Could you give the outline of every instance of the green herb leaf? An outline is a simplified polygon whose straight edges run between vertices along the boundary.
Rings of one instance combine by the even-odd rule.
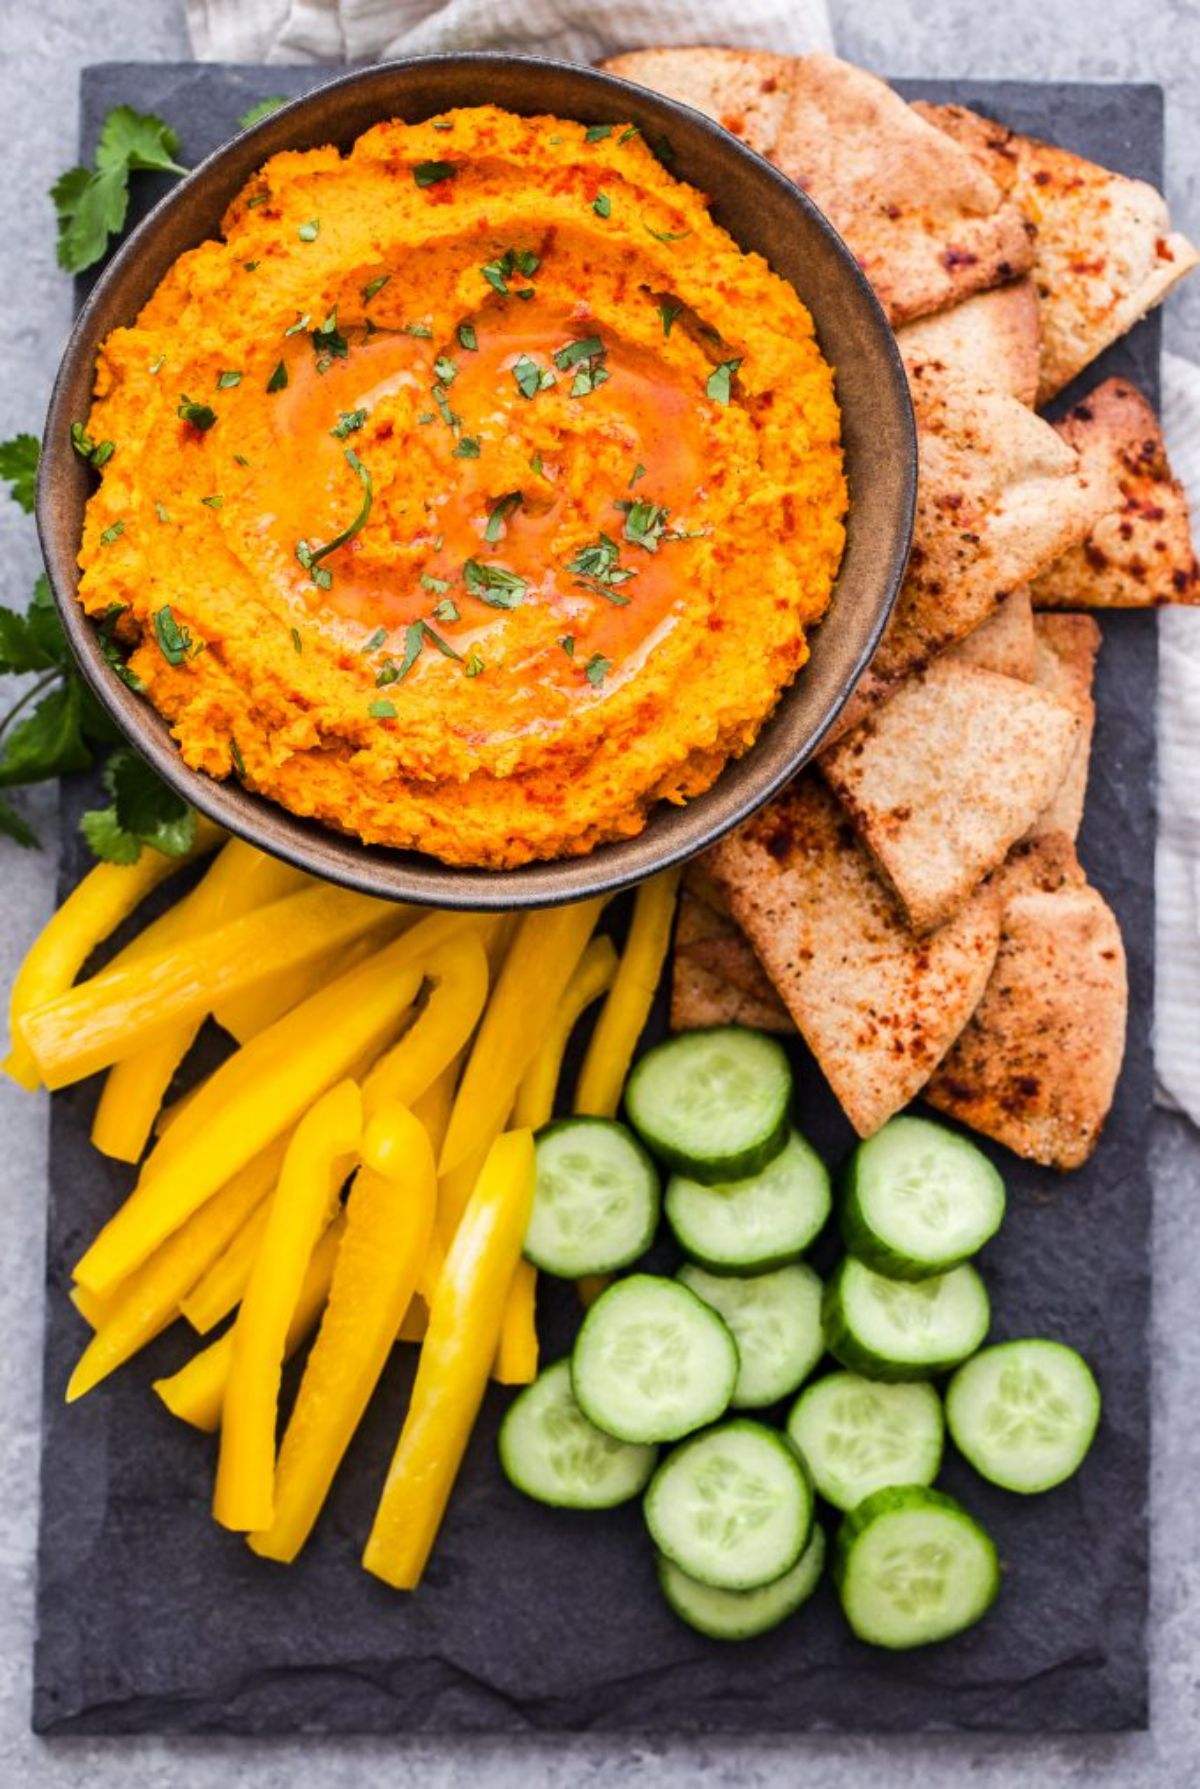
[[[229,370],[220,372],[217,382],[217,389],[222,390],[236,387],[241,383],[243,375],[240,371]]]
[[[362,428],[367,418],[368,412],[365,407],[348,412],[339,412],[339,421],[330,432],[334,437],[344,440],[352,433]]]
[[[238,121],[241,129],[247,129],[273,114],[289,101],[285,96],[273,96],[262,99],[241,115]]]
[[[111,812],[121,832],[134,841],[139,848],[144,844],[169,857],[185,855],[195,843],[196,813],[185,801],[166,786],[146,762],[129,748],[123,747],[112,754],[104,770],[104,784],[114,799]]]
[[[590,359],[605,352],[604,345],[600,337],[594,335],[586,338],[576,340],[556,351],[553,357],[556,366],[563,371],[568,370],[581,361]]]
[[[232,765],[241,780],[246,781],[246,768],[243,756],[235,738],[231,737],[229,741],[229,749]]]
[[[375,651],[387,641],[388,631],[385,627],[379,626],[358,649],[365,654]]]
[[[668,301],[664,300],[657,306],[662,323],[664,339],[669,337],[673,323],[684,308],[681,302],[673,305]]]
[[[290,633],[293,648],[297,655],[302,655],[303,651],[303,641],[299,631],[295,626],[291,626]]]
[[[656,553],[663,538],[669,516],[669,507],[654,504],[646,499],[631,503],[621,503],[617,506],[625,510],[624,535],[626,539],[652,553]]]
[[[431,160],[416,164],[412,170],[414,179],[419,188],[427,188],[456,177],[458,170],[456,165],[443,161]]]
[[[532,277],[537,271],[540,264],[539,257],[528,247],[509,251],[513,264],[518,271],[527,277]]]
[[[452,453],[452,457],[467,459],[474,459],[480,457],[480,442],[475,438],[462,435]]]
[[[490,606],[510,611],[521,605],[527,592],[527,581],[502,565],[482,562],[472,558],[465,561],[464,574],[467,589]]]
[[[435,605],[433,613],[435,619],[444,623],[450,623],[457,622],[460,618],[460,612],[454,601],[449,598],[444,598]],[[423,577],[422,582],[426,582]]]
[[[431,594],[440,595],[444,594],[450,587],[449,581],[429,573],[422,573],[419,580],[422,587]]]
[[[109,667],[125,685],[135,692],[141,692],[145,687],[142,679],[129,668],[123,650],[115,635],[115,628],[121,614],[125,612],[125,604],[113,604],[100,623],[98,630],[98,641],[102,653]]]
[[[40,848],[40,843],[35,833],[22,816],[6,801],[0,800],[0,834],[8,838],[24,848]]]
[[[93,758],[83,735],[83,687],[77,677],[70,676],[53,688],[22,718],[9,726],[5,734],[3,751],[0,755],[0,786],[9,786],[54,778],[89,768]]]
[[[302,224],[298,229],[297,234],[300,240],[306,243],[311,243],[317,239],[320,229],[320,219],[315,217]]]
[[[585,132],[585,140],[588,144],[604,140],[611,136],[614,128],[611,124],[590,125]]]
[[[165,363],[166,357],[165,353],[157,356],[155,360],[149,364],[148,370],[151,375],[157,375]]]
[[[119,519],[102,531],[99,537],[101,545],[111,545],[124,534],[125,525],[123,520]]]
[[[510,517],[523,502],[523,491],[515,490],[499,498],[489,513],[484,533],[484,541],[494,545],[499,541]]]
[[[136,863],[142,852],[141,841],[121,827],[114,804],[109,806],[86,811],[80,818],[79,829],[96,858],[102,861],[127,866]]]
[[[338,328],[337,311],[336,305],[328,314],[319,329],[312,332],[311,337],[312,346],[318,355],[325,358],[325,368],[321,364],[321,358],[317,361],[318,371],[326,370],[331,358],[347,359],[349,350],[347,339]]]
[[[685,239],[692,234],[691,229],[675,232],[658,230],[643,220],[645,229],[655,240],[665,243],[670,243]]]
[[[447,356],[439,355],[433,363],[433,369],[438,380],[448,387],[457,376],[458,370],[456,363]]]
[[[110,110],[105,119],[95,157],[97,167],[103,170],[123,169],[152,170],[183,174],[188,171],[175,161],[179,146],[178,134],[170,125],[154,114],[142,114],[127,105]]]
[[[402,325],[402,332],[415,338],[422,339],[432,339],[433,331],[431,326],[424,322],[415,322]]]
[[[458,325],[456,333],[459,344],[465,351],[474,352],[478,350],[477,332],[473,324],[467,322],[463,322]]]
[[[541,367],[530,355],[524,353],[518,357],[511,370],[514,380],[520,393],[527,399],[532,399],[540,391],[552,387],[555,383],[555,376],[550,369]]]
[[[153,613],[153,623],[157,642],[164,657],[171,665],[177,666],[183,663],[192,651],[193,644],[189,629],[185,625],[178,622],[170,605],[165,605]]]
[[[174,158],[179,142],[174,130],[158,117],[123,106],[111,110],[106,117],[92,168],[74,167],[62,175],[50,191],[58,218],[58,261],[66,271],[79,272],[103,258],[110,238],[124,227],[128,205],[129,174],[138,169],[185,173]]]
[[[612,666],[612,661],[597,652],[590,659],[585,668],[585,674],[590,684],[595,688],[600,688]]]
[[[622,133],[618,140],[618,144],[622,144],[642,134],[639,126],[633,125],[629,125]]]
[[[635,467],[628,482],[628,488],[632,488],[646,473],[646,469],[645,465],[639,462]]]
[[[577,574],[577,581],[584,587],[605,598],[616,606],[625,606],[630,599],[618,593],[617,587],[636,575],[635,569],[621,566],[619,545],[606,534],[601,532],[596,543],[585,546],[566,564],[566,569]]]
[[[281,358],[267,383],[266,389],[269,394],[285,389],[288,384],[289,374],[285,363]]]
[[[359,511],[350,525],[321,547],[313,549],[307,541],[300,541],[295,549],[297,558],[304,569],[309,571],[315,584],[320,588],[327,589],[332,585],[332,575],[328,569],[320,566],[320,561],[356,537],[367,523],[373,503],[373,486],[369,471],[352,448],[345,448],[343,456],[356,473],[362,486],[364,495]]]
[[[478,677],[485,669],[485,662],[477,650],[473,650],[467,660],[464,667],[465,675],[470,678]]]
[[[611,200],[605,192],[599,192],[593,201],[592,210],[603,219],[611,217]]]
[[[588,395],[609,379],[611,373],[599,360],[578,366],[570,390],[570,397],[576,398]]]
[[[733,378],[742,363],[741,357],[720,363],[709,376],[706,383],[706,393],[709,398],[722,405],[729,405]]]
[[[100,469],[112,456],[115,451],[114,443],[108,440],[97,443],[88,435],[82,423],[76,422],[70,426],[70,437],[76,453],[96,469]]]
[[[361,295],[364,306],[368,304],[373,297],[388,284],[392,275],[385,273],[373,279],[362,288]]]
[[[556,641],[559,646],[569,658],[573,658],[575,654],[575,636],[568,634],[561,637]]]
[[[12,499],[27,513],[33,513],[37,472],[40,455],[40,445],[36,437],[30,434],[22,434],[0,443],[0,480],[8,482]]]
[[[177,414],[181,419],[195,427],[202,432],[206,432],[212,428],[218,419],[215,411],[209,406],[194,402],[185,395],[183,395],[177,408]]]
[[[307,330],[311,322],[311,316],[308,312],[297,316],[297,320],[283,332],[285,337],[293,336]]]
[[[377,698],[370,703],[368,713],[372,718],[383,719],[396,718],[398,712],[394,704],[387,699]]]

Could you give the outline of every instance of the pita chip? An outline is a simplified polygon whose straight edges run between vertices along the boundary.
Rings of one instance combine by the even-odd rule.
[[[963,107],[917,104],[914,109],[976,155],[980,165],[1037,228],[1033,270],[1040,301],[1042,341],[1038,404],[1044,404],[1153,307],[1200,259],[1190,241],[1172,230],[1166,201],[1152,186],[1115,173],[1050,144],[1020,135]]]
[[[732,983],[693,960],[676,958],[673,964],[670,1024],[672,1031],[683,1031],[718,1025],[735,1024],[780,1035],[793,1035],[795,1029],[785,1008],[773,995],[769,1002],[757,1000]]]
[[[1010,594],[987,620],[947,650],[946,657],[959,663],[971,665],[1025,682],[1035,682],[1037,657],[1033,613],[1029,587],[1022,585]]]
[[[944,307],[976,291],[1014,279],[1032,265],[1032,238],[1023,216],[973,154],[913,111],[884,81],[835,58],[817,54],[795,58],[701,46],[688,49],[638,51],[601,64],[607,70],[689,104],[715,118],[772,161],[810,196],[845,238],[894,324]]]
[[[1065,614],[1040,614],[1034,618],[1037,658],[1036,683],[1078,715],[1081,729],[1063,778],[1049,803],[1032,826],[1030,837],[1063,835],[1076,840],[1081,825],[1086,796],[1095,713],[1092,691],[1096,659],[1101,641],[1100,628],[1089,615]]]
[[[1170,467],[1160,424],[1144,395],[1127,381],[1115,378],[1105,381],[1054,425],[1063,438],[1079,453],[1082,466],[1097,477],[1110,477],[1115,488],[1114,502],[1082,542],[1069,549],[1038,576],[1033,587],[1034,605],[1040,608],[1139,608],[1174,603],[1200,603],[1200,572],[1193,547],[1187,496]]]
[[[778,142],[788,100],[790,77],[796,59],[761,51],[696,46],[683,48],[649,49],[616,56],[600,64],[604,70],[687,104],[713,118],[757,152],[770,157]]]
[[[1039,384],[1040,325],[1037,292],[1028,278],[972,295],[958,304],[903,325],[897,332],[897,343],[906,362],[917,365],[928,362],[977,384],[995,386],[1029,407],[1034,404]]]
[[[914,538],[904,582],[876,655],[839,719],[838,734],[847,731],[909,674],[990,618],[1004,597],[1086,537],[1113,500],[1114,488],[1105,468],[1082,467],[1077,453],[1051,426],[1004,392],[972,385],[926,365],[912,370],[911,383],[918,427],[919,474]]]
[[[744,934],[730,915],[717,909],[702,899],[686,884],[681,892],[674,944],[675,960],[695,963],[764,1006],[777,1002],[774,987]]]
[[[911,933],[834,798],[815,776],[806,772],[774,801],[706,854],[707,865],[857,1132],[868,1136],[914,1096],[950,1047],[983,993],[999,945],[999,893],[986,886],[975,893],[950,923],[921,940]]]
[[[953,1049],[923,1091],[930,1105],[1034,1161],[1064,1170],[1080,1166],[1092,1153],[1111,1104],[1123,1056],[1127,1008],[1126,962],[1120,932],[1112,912],[1096,890],[1066,882],[1057,888],[1017,887],[1006,895],[1000,955],[982,1000]]]
[[[897,897],[913,930],[924,934],[948,920],[1047,808],[1074,754],[1082,723],[1076,708],[1029,684],[944,658],[905,683],[874,715],[822,755],[819,768],[850,816],[879,871]]]

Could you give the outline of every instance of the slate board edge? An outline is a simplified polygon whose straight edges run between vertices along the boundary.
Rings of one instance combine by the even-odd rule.
[[[700,1732],[972,1730],[1094,1730],[1146,1725],[1145,1570],[1147,1538],[1144,1469],[1138,1511],[1125,1519],[1129,1556],[1143,1568],[1128,1601],[1126,1639],[1136,1646],[1135,1668],[1114,1695],[1097,1669],[1091,1693],[1079,1699],[1071,1673],[1057,1686],[1041,1720],[1031,1720],[1022,1700],[1002,1708],[944,1715],[926,1705],[922,1718],[899,1722],[869,1718],[862,1704],[876,1705],[865,1686],[852,1720],[811,1717],[794,1725],[778,1718],[746,1723],[742,1709],[690,1707],[686,1714],[632,1724],[601,1705],[584,1718],[558,1720],[548,1707],[539,1720],[481,1684],[461,1683],[454,1669],[416,1669],[424,1684],[427,1717],[398,1726],[390,1687],[381,1681],[355,1719],[344,1719],[346,1666],[257,1672],[228,1685],[224,1699],[193,1700],[182,1688],[165,1697],[127,1695],[109,1702],[98,1697],[64,1716],[55,1706],[52,1662],[42,1622],[52,1614],[45,1575],[39,1570],[39,1637],[35,1673],[34,1728],[48,1734],[163,1732],[531,1732],[540,1731]],[[120,98],[154,105],[140,90],[149,83],[157,93],[224,78],[237,82],[248,104],[264,92],[302,92],[324,77],[320,70],[110,64],[83,74],[85,113],[115,101],[110,81],[122,83]],[[1070,105],[1104,108],[1141,133],[1150,126],[1155,142],[1140,171],[1154,179],[1158,171],[1150,162],[1161,153],[1161,92],[1156,87],[1082,84],[1060,87],[1064,102],[1062,137],[1071,139]],[[1046,92],[1025,82],[897,82],[906,95],[963,100],[1013,120],[1026,102],[1045,107]],[[41,1554],[47,1557],[68,1524],[87,1513],[57,1498],[48,1477],[53,1451],[44,1452]],[[1136,1107],[1144,1131],[1149,1114],[1148,975],[1143,959],[1138,1003],[1144,1024],[1133,1035],[1130,1066],[1147,1098]],[[1148,1206],[1140,1258],[1131,1281],[1142,1319],[1134,1324],[1141,1357],[1123,1356],[1123,1364],[1147,1377]],[[1153,633],[1143,617],[1115,618],[1115,630],[1128,635],[1144,687],[1146,671],[1153,675]],[[61,1157],[67,1133],[86,1127],[86,1106],[67,1097],[54,1102],[52,1151]],[[63,865],[62,888],[69,887],[82,867],[82,854],[71,837],[82,796],[76,788],[63,791],[69,827]],[[50,1347],[54,1317],[67,1324],[60,1252],[49,1261]],[[1144,385],[1157,365],[1158,317],[1142,327]],[[61,1415],[57,1388],[48,1372],[45,1394],[46,1430],[53,1437],[52,1417]],[[1133,1437],[1143,1468],[1148,1466],[1145,1411]],[[1144,1161],[1135,1194],[1148,1198]],[[1144,752],[1141,768],[1152,779],[1152,759]],[[947,1677],[954,1668],[953,1653],[946,1649]],[[912,1699],[929,1703],[928,1685]],[[865,1660],[864,1686],[870,1681],[872,1660]]]

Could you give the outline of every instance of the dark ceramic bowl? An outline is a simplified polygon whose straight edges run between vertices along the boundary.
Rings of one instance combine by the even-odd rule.
[[[630,83],[580,67],[505,55],[457,54],[390,63],[347,75],[286,106],[209,157],[164,198],[113,258],[78,317],[53,388],[39,478],[37,516],[46,565],[67,633],[86,677],[122,731],[174,789],[231,832],[319,876],[377,896],[452,907],[503,908],[548,905],[625,887],[708,846],[768,799],[812,756],[873,653],[899,587],[910,541],[916,477],[915,433],[907,387],[891,330],[862,273],[836,233],[808,198],[772,167],[703,115]],[[220,783],[186,767],[159,713],[116,678],[76,600],[78,547],[93,476],[69,445],[69,424],[88,415],[97,350],[112,328],[132,322],[177,255],[218,233],[226,205],[260,165],[274,153],[334,143],[345,149],[372,124],[395,115],[414,122],[444,110],[486,102],[520,113],[551,113],[588,123],[632,120],[652,138],[666,133],[676,155],[672,171],[710,196],[712,214],[744,248],[759,251],[795,288],[814,317],[823,352],[835,367],[851,498],[845,555],[829,612],[813,636],[811,658],[746,756],[727,766],[711,789],[682,808],[661,803],[637,838],[601,846],[588,855],[502,871],[450,868],[423,854],[370,846],[301,818],[231,781]]]

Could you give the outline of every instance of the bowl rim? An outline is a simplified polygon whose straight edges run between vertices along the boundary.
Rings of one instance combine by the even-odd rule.
[[[897,340],[871,284],[833,224],[802,189],[762,156],[697,108],[590,65],[500,51],[467,50],[389,59],[332,76],[213,149],[158,200],[105,262],[74,318],[54,379],[42,435],[35,513],[46,573],[69,644],[86,682],[125,739],[176,793],[231,834],[315,876],[375,897],[462,910],[512,910],[558,905],[619,891],[696,856],[764,805],[809,762],[839,716],[871,659],[897,600],[911,546],[917,494],[917,433],[911,397]],[[163,223],[235,158],[262,141],[258,162],[286,149],[287,126],[332,92],[379,87],[385,117],[389,82],[411,70],[479,70],[516,64],[538,74],[568,75],[592,89],[609,110],[625,95],[710,137],[721,153],[752,168],[756,179],[769,181],[826,238],[866,308],[885,367],[903,443],[897,523],[882,588],[858,652],[831,702],[789,757],[704,825],[704,810],[734,761],[730,759],[709,788],[674,813],[697,817],[693,826],[677,818],[673,834],[652,851],[654,820],[668,804],[656,804],[638,834],[596,846],[587,854],[540,860],[508,870],[450,865],[428,854],[374,845],[303,816],[231,779],[220,780],[187,766],[161,714],[117,677],[101,651],[98,632],[76,598],[78,540],[67,542],[55,517],[57,468],[71,465],[69,389],[86,354],[93,366],[99,342],[89,345],[93,318]],[[780,692],[771,720],[798,686],[795,680]],[[758,738],[737,763],[753,758]]]

